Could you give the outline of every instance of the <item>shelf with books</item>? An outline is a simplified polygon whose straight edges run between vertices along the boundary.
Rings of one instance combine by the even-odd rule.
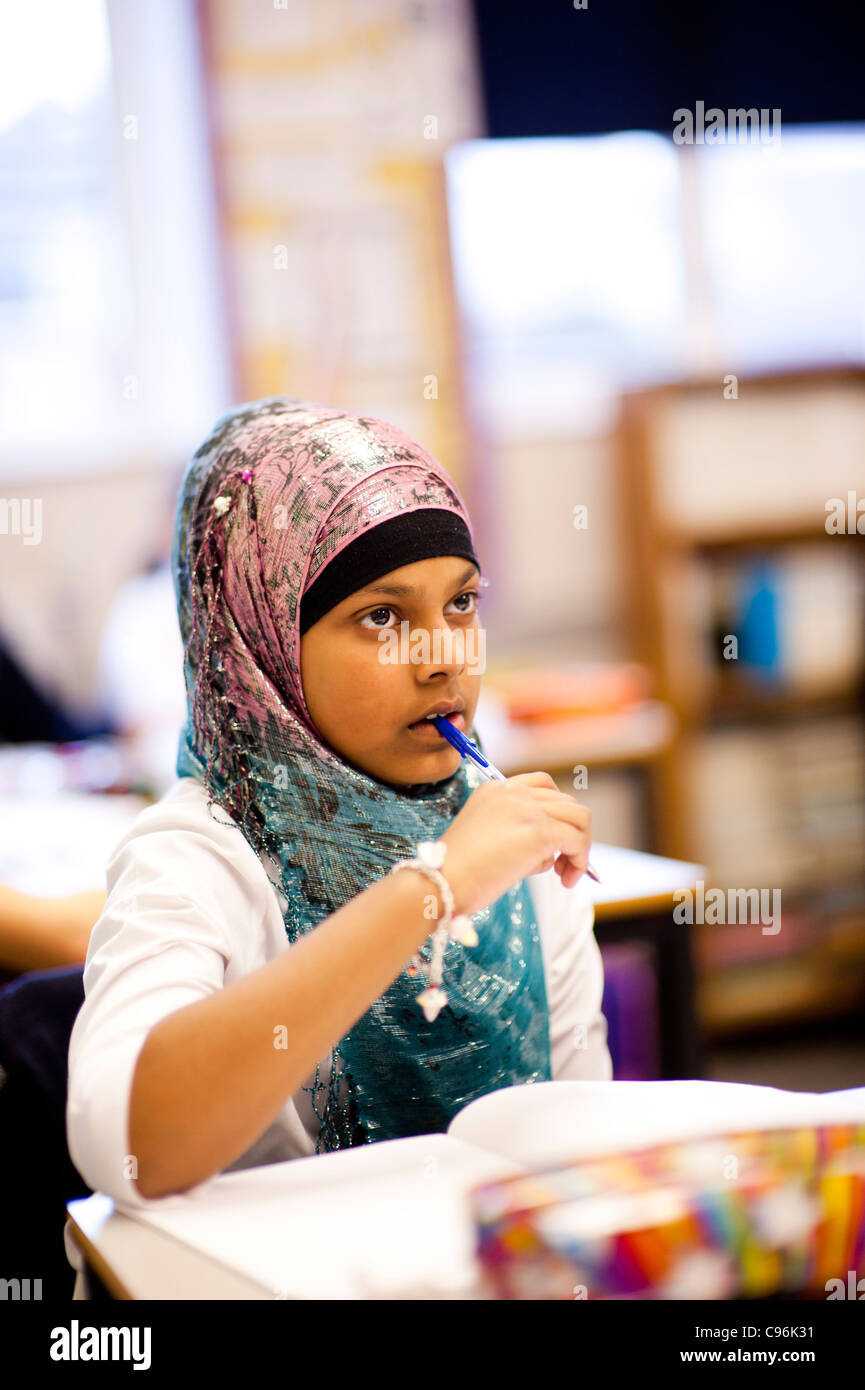
[[[654,698],[649,673],[637,664],[617,662],[585,663],[538,661],[536,657],[493,666],[486,671],[474,719],[488,757],[507,777],[543,769],[553,777],[560,789],[576,797],[591,810],[595,835],[637,850],[655,850],[647,810],[648,770],[667,748],[675,732],[675,719],[668,705]]]
[[[857,1013],[865,1006],[865,967],[856,973],[851,972],[846,963],[827,959],[819,950],[766,963],[758,968],[737,967],[698,976],[697,1013],[704,1035],[717,1040],[746,1032],[754,1033],[795,1019],[810,1022]]]
[[[828,945],[844,910],[832,906],[832,883],[856,891],[861,880],[865,821],[865,481],[865,370],[846,369],[739,380],[735,399],[725,396],[722,380],[686,383],[635,393],[624,401],[618,438],[632,656],[651,669],[656,695],[672,709],[677,731],[650,771],[655,844],[660,853],[709,865],[713,883],[777,885],[790,908],[813,915],[813,946],[792,952],[790,940],[760,951],[748,962],[696,951],[706,1024],[729,1029],[834,1008],[836,1001],[854,999],[862,980],[861,923],[846,935],[847,979]],[[842,501],[849,519],[842,533],[826,525]],[[861,478],[860,496],[850,485]]]
[[[705,1032],[715,1035],[737,1027],[757,1028],[785,1014],[793,998],[799,998],[806,1014],[843,1012],[858,1002],[865,1003],[865,879],[847,886],[847,905],[837,890],[798,896],[783,904],[778,925],[765,934],[759,922],[704,923],[694,929],[694,954],[698,980],[698,1013]]]

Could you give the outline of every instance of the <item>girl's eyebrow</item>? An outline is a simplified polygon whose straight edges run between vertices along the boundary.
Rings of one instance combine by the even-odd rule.
[[[402,584],[394,584],[386,586],[366,586],[361,592],[377,593],[395,596],[405,596],[410,597],[417,596],[420,591],[416,587]],[[461,587],[476,573],[476,566],[471,565],[456,582],[455,587]]]

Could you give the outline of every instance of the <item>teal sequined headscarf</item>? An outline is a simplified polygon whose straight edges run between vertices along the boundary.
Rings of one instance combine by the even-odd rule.
[[[187,713],[178,748],[177,774],[196,778],[206,787],[211,815],[221,805],[250,843],[287,904],[283,919],[291,943],[387,873],[398,860],[414,857],[418,841],[439,839],[481,778],[467,759],[444,781],[400,788],[366,775],[325,742],[310,718],[300,680],[299,602],[326,565],[358,536],[402,512],[452,511],[471,528],[462,498],[437,461],[401,431],[385,422],[282,396],[237,406],[221,418],[191,460],[181,485],[174,526],[172,561],[184,655]],[[311,1102],[320,1122],[317,1153],[377,1140],[445,1130],[451,1118],[472,1099],[501,1087],[550,1079],[549,1023],[541,943],[528,885],[523,879],[472,919],[480,941],[471,949],[451,940],[444,955],[444,981],[450,1003],[429,1023],[415,999],[424,982],[405,968],[332,1050],[332,1066],[316,1068]],[[429,960],[429,941],[418,954]]]

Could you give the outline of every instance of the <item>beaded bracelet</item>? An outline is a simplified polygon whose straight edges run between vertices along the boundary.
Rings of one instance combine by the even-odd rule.
[[[407,868],[416,869],[431,879],[441,893],[445,911],[435,930],[431,935],[432,945],[429,968],[418,954],[413,956],[407,969],[412,978],[422,971],[428,974],[430,983],[416,998],[428,1022],[432,1022],[448,1001],[448,997],[442,986],[442,966],[444,953],[449,940],[453,939],[465,946],[477,945],[478,938],[470,917],[463,914],[454,914],[454,899],[452,890],[441,870],[448,847],[442,840],[421,842],[417,846],[417,857],[397,863],[389,870],[391,874]]]

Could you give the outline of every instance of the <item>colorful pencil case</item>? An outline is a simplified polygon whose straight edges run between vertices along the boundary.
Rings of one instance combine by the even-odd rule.
[[[785,1292],[827,1297],[828,1282],[859,1268],[865,1276],[865,1125],[829,1125],[734,1133],[577,1162],[475,1187],[468,1196],[477,1236],[477,1252],[486,1288],[492,1297],[506,1299],[710,1299],[765,1296]]]

